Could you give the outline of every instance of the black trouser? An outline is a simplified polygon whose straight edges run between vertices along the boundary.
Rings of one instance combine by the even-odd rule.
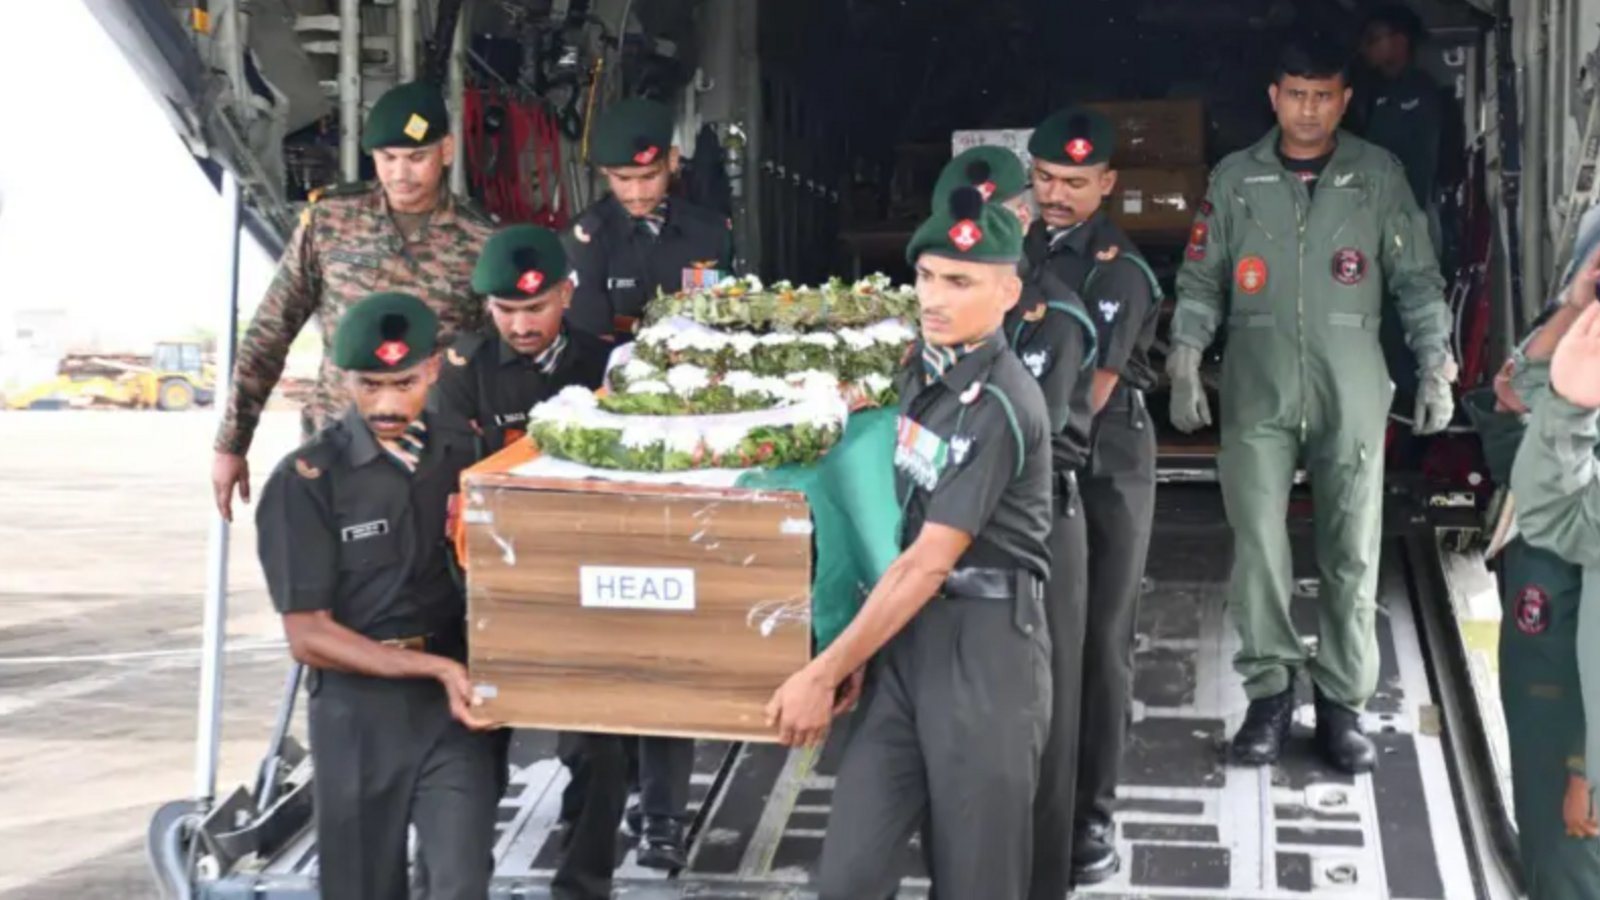
[[[912,833],[928,819],[924,832],[933,884],[942,897],[1020,900],[1026,896],[1032,861],[1032,805],[1051,712],[1050,641],[1041,589],[1032,588],[1011,599],[959,599],[937,596],[879,653],[872,663],[858,723],[845,752],[836,782],[819,873],[819,900],[859,900],[890,895],[898,881],[904,849]]]
[[[467,730],[452,718],[443,688],[432,680],[394,680],[314,670],[309,681],[308,718],[315,775],[313,789],[319,857],[319,889],[324,900],[406,900],[410,895],[407,861],[408,826],[415,826],[418,836],[419,886],[429,900],[484,900],[492,877],[497,794],[496,753],[492,736]]]
[[[626,745],[633,742],[633,738],[613,735],[565,732],[558,735],[558,756],[570,769],[573,783],[582,785],[576,807],[566,814],[564,797],[564,815],[571,823],[564,855],[551,882],[552,896],[557,900],[606,900],[612,896],[612,882],[617,860],[617,836],[628,798]]]
[[[666,738],[629,738],[624,743],[626,758],[625,783],[630,791],[641,790],[641,813],[653,817],[667,817],[682,821],[686,818],[693,770],[695,744],[693,740]],[[585,802],[589,789],[588,778],[579,774],[581,749],[574,749],[571,759],[564,755],[562,759],[573,775],[562,795],[561,816],[563,821],[573,821]],[[644,762],[645,758],[655,760],[655,765],[650,767]],[[644,773],[648,769],[654,777],[647,778]],[[658,747],[653,752],[647,747]]]
[[[1065,474],[1058,478],[1057,513],[1051,534],[1052,574],[1046,588],[1045,609],[1052,646],[1052,711],[1050,733],[1041,759],[1039,781],[1034,801],[1033,872],[1029,897],[1033,900],[1063,900],[1072,886],[1071,860],[1078,766],[1087,588],[1087,527],[1074,479]]]
[[[646,819],[667,818],[683,821],[687,815],[695,754],[695,741],[691,739],[656,737],[639,738],[638,772],[641,809]]]
[[[1131,713],[1135,625],[1154,514],[1156,441],[1154,428],[1140,392],[1120,385],[1095,420],[1088,474],[1080,481],[1082,504],[1087,521],[1088,571],[1087,613],[1083,657],[1076,829],[1080,831],[1091,825],[1109,827]]]

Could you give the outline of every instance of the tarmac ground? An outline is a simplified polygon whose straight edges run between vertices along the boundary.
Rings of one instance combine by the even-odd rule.
[[[205,409],[191,413],[119,412],[0,412],[0,575],[0,900],[90,900],[155,897],[144,859],[144,836],[151,814],[162,802],[193,797],[202,613],[207,580],[208,536],[215,513],[209,490],[214,413]],[[236,507],[228,558],[228,617],[219,793],[249,782],[265,748],[289,663],[255,558],[254,506]],[[251,451],[252,485],[258,492],[271,468],[298,440],[298,412],[268,412]]]

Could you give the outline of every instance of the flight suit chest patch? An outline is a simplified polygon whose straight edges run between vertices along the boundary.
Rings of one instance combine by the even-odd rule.
[[[1544,589],[1537,585],[1528,585],[1519,592],[1516,598],[1513,611],[1516,624],[1519,630],[1528,635],[1537,635],[1542,633],[1548,628],[1550,616],[1549,599]]]
[[[1367,259],[1358,249],[1346,247],[1335,252],[1332,259],[1332,276],[1339,284],[1353,286],[1363,281],[1367,273]]]
[[[379,537],[389,534],[390,526],[387,519],[381,519],[341,528],[341,541],[347,543]]]
[[[1251,295],[1259,293],[1267,286],[1268,272],[1265,260],[1258,256],[1249,256],[1241,260],[1236,269],[1235,278],[1238,289],[1243,293]]]
[[[1281,176],[1277,174],[1266,174],[1245,177],[1242,183],[1246,185],[1261,184],[1275,184],[1281,182]]]
[[[944,439],[920,423],[906,416],[898,418],[894,465],[922,490],[930,492],[934,490],[940,476],[948,464],[950,446]]]

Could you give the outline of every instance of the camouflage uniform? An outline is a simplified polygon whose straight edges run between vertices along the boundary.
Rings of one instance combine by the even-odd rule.
[[[225,418],[214,445],[218,452],[246,455],[267,399],[280,379],[290,346],[314,315],[324,336],[324,354],[315,391],[306,411],[311,431],[335,420],[350,402],[338,372],[331,364],[326,350],[339,320],[348,307],[369,293],[398,290],[419,296],[438,314],[441,344],[449,341],[459,332],[485,328],[483,306],[473,296],[470,280],[474,263],[495,226],[491,219],[466,199],[447,198],[413,239],[406,241],[391,215],[381,185],[355,185],[330,191],[308,208],[288,243],[272,283],[241,342]]]

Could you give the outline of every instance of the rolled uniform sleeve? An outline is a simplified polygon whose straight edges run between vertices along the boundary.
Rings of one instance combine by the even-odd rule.
[[[570,326],[599,337],[608,337],[614,333],[614,315],[606,279],[605,236],[601,233],[602,223],[595,215],[580,217],[564,240],[575,286],[566,318]]]
[[[314,237],[318,213],[312,206],[291,236],[267,292],[239,344],[238,355],[223,421],[213,447],[219,452],[244,455],[250,447],[257,424],[271,394],[281,378],[291,346],[316,310],[321,298],[322,278]]]
[[[1092,298],[1084,298],[1099,315],[1096,319],[1098,353],[1096,363],[1096,369],[1120,373],[1136,347],[1153,301],[1149,281],[1137,264],[1127,261],[1114,261],[1101,267],[1086,291]]]
[[[279,614],[333,610],[338,580],[339,546],[326,481],[330,476],[299,457],[291,456],[275,470],[262,491],[256,516],[258,552],[270,598]]]
[[[1547,392],[1535,402],[1527,431],[1512,468],[1511,489],[1516,498],[1518,528],[1529,545],[1548,550],[1568,562],[1588,568],[1600,566],[1600,484],[1597,480],[1596,443],[1600,436],[1596,423],[1600,412],[1577,407],[1554,392]]]
[[[939,524],[976,537],[993,516],[1005,491],[1017,477],[1023,462],[1015,430],[999,401],[985,395],[974,404],[962,431],[951,436],[947,465],[928,500],[925,522]],[[964,439],[971,441],[964,455],[955,452],[955,442]]]
[[[1210,346],[1222,321],[1232,277],[1229,251],[1232,209],[1227,201],[1230,190],[1224,174],[1220,171],[1213,174],[1207,194],[1196,217],[1186,252],[1175,281],[1176,304],[1170,330],[1171,342],[1203,352]]]
[[[1417,205],[1400,166],[1389,160],[1380,175],[1386,210],[1383,216],[1380,260],[1386,286],[1394,297],[1408,346],[1416,356],[1420,369],[1426,371],[1443,365],[1449,357],[1450,316],[1444,297],[1444,280],[1434,253],[1425,218]]]

